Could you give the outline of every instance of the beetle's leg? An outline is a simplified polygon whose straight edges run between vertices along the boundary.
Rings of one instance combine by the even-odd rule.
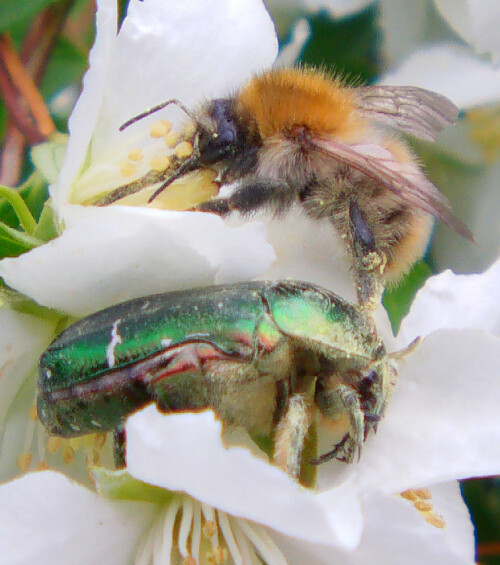
[[[334,379],[332,376],[326,383],[318,382],[316,390],[315,403],[324,417],[328,418],[337,419],[342,415],[346,413],[349,417],[350,430],[344,437],[332,450],[320,456],[314,463],[316,464],[324,462],[334,458],[348,463],[358,460],[360,456],[365,433],[365,420],[359,396],[355,390],[348,386],[340,383],[334,384]]]
[[[311,411],[307,401],[303,394],[295,394],[290,399],[285,413],[277,427],[275,438],[275,447],[274,460],[275,464],[285,471],[294,479],[298,481],[300,474],[303,448],[311,422]]]
[[[349,206],[349,223],[351,235],[351,243],[354,262],[357,295],[359,303],[368,313],[372,313],[379,305],[384,288],[383,276],[387,259],[384,253],[376,249],[375,239],[364,215],[356,201],[352,199]]]
[[[279,214],[287,210],[290,205],[290,189],[287,184],[267,181],[256,181],[249,184],[244,184],[236,189],[231,195],[225,198],[216,198],[199,204],[193,209],[197,211],[210,212],[223,216],[228,214],[233,211],[237,211],[243,214],[248,214],[264,208],[270,209]]]
[[[114,429],[113,436],[113,453],[115,465],[117,469],[124,468],[126,465],[126,433],[123,425],[121,424]]]

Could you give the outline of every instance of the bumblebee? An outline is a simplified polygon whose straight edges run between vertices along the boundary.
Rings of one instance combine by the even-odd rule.
[[[438,218],[465,237],[472,239],[472,233],[452,212],[447,200],[425,176],[410,148],[386,126],[431,142],[438,132],[457,118],[458,110],[452,102],[437,93],[411,86],[383,86],[351,87],[314,69],[278,69],[254,76],[233,96],[208,101],[192,114],[177,101],[168,101],[127,122],[123,128],[171,103],[179,104],[193,119],[195,125],[186,136],[193,146],[193,152],[187,157],[174,159],[169,169],[118,188],[97,201],[97,205],[107,205],[153,182],[161,184],[151,197],[150,202],[174,181],[193,171],[211,169],[216,173],[219,186],[230,191],[228,196],[211,198],[192,209],[226,216],[234,210],[246,215],[267,208],[279,216],[284,214],[293,206],[299,206],[312,218],[327,218],[342,237],[352,258],[359,303],[370,311],[377,305],[385,283],[398,281],[424,253],[431,235],[434,219]]]

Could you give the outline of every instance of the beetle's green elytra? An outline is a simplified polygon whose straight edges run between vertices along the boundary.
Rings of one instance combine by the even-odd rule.
[[[300,470],[302,448],[314,413],[333,421],[348,415],[349,429],[341,443],[317,460],[321,461],[331,458],[352,461],[358,458],[366,435],[382,417],[394,383],[394,372],[390,366],[384,345],[362,310],[329,291],[310,283],[289,280],[274,282],[248,282],[147,296],[112,306],[77,322],[56,338],[41,357],[38,382],[38,414],[49,433],[66,437],[121,428],[129,414],[154,401],[162,411],[169,412],[212,408],[226,425],[243,425],[252,435],[275,435],[275,462],[297,479]],[[309,422],[292,442],[289,422],[298,421],[293,412],[304,411],[300,421]],[[313,401],[305,399],[306,383],[313,383]]]

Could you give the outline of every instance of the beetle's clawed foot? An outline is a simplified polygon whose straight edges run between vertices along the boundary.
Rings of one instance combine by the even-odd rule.
[[[323,454],[317,458],[309,461],[313,465],[318,465],[334,459],[346,463],[350,463],[359,460],[361,450],[359,442],[353,439],[349,433],[346,433],[340,442],[335,445],[333,449]]]

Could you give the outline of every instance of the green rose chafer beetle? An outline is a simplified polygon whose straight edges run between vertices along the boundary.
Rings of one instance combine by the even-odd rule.
[[[396,378],[383,342],[362,310],[324,288],[305,282],[288,280],[275,282],[248,282],[147,296],[110,307],[77,322],[57,337],[41,357],[38,382],[38,415],[48,432],[57,436],[70,437],[96,432],[119,430],[114,439],[123,438],[123,425],[128,415],[153,401],[163,412],[192,411],[211,408],[226,425],[242,425],[253,436],[274,436],[274,462],[294,478],[299,478],[304,445],[311,423],[317,417],[332,422],[347,420],[347,431],[332,449],[315,460],[319,463],[334,458],[348,462],[358,459],[368,432],[376,427],[384,412]]]

